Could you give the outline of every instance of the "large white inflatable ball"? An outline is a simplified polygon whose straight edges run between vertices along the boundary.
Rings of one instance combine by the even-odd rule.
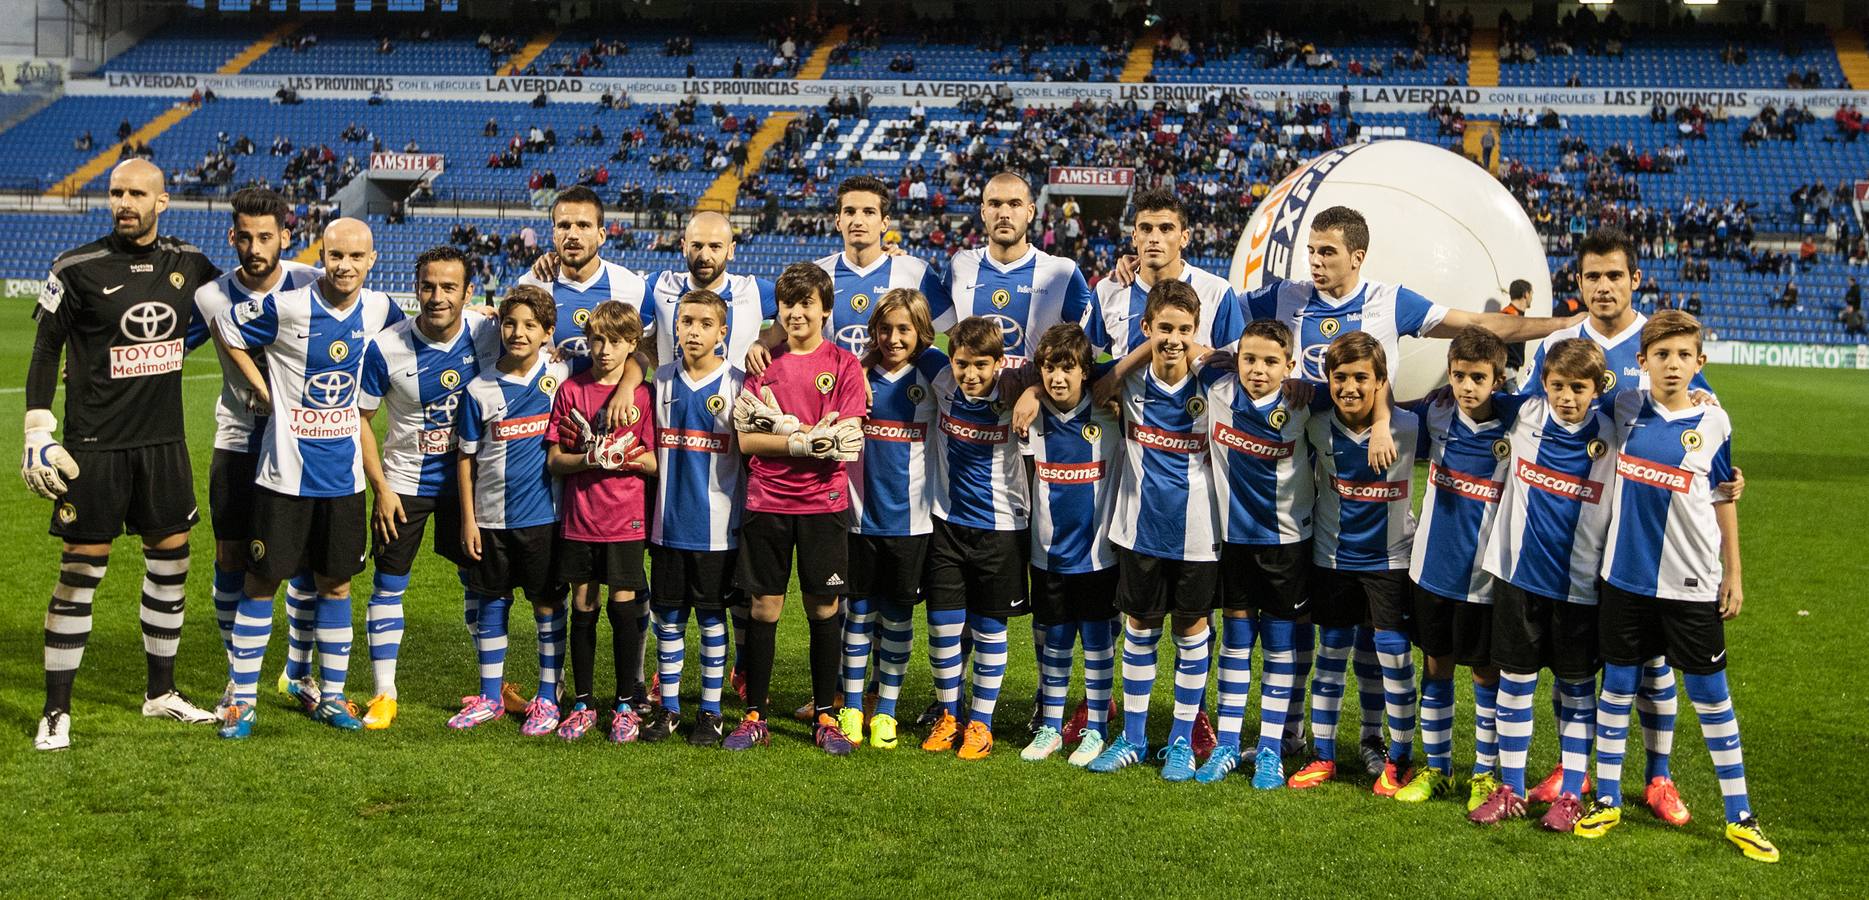
[[[1234,256],[1230,278],[1237,288],[1257,288],[1268,273],[1293,281],[1310,281],[1307,241],[1312,218],[1321,210],[1340,205],[1359,210],[1370,224],[1370,246],[1360,273],[1366,279],[1405,286],[1440,304],[1473,312],[1494,311],[1504,306],[1511,281],[1522,278],[1534,285],[1530,315],[1547,315],[1551,305],[1550,280],[1542,244],[1529,218],[1503,185],[1472,162],[1448,150],[1415,141],[1389,140],[1347,146],[1316,157],[1274,186],[1252,218]],[[1389,361],[1397,399],[1416,399],[1445,381],[1446,340],[1402,338],[1399,361]]]

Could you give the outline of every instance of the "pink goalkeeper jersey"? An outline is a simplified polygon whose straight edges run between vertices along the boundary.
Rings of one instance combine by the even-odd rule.
[[[647,539],[646,478],[634,473],[591,469],[563,477],[560,510],[562,536],[568,540],[598,543],[640,541]],[[588,369],[571,377],[560,387],[553,403],[550,426],[563,451],[577,452],[580,431],[569,416],[574,409],[595,423],[616,386],[598,384]],[[653,401],[646,385],[637,387],[633,420],[625,424],[628,432],[635,435],[637,443],[630,456],[654,450]]]
[[[856,356],[826,340],[809,353],[786,352],[776,356],[760,377],[746,381],[746,389],[756,392],[769,385],[783,412],[797,417],[807,430],[834,410],[839,418],[864,417],[867,405],[865,378]],[[796,514],[832,513],[848,509],[849,501],[845,463],[809,458],[750,456],[746,509],[750,511]]]

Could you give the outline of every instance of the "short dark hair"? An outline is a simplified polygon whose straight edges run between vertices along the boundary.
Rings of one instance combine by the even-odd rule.
[[[1601,349],[1592,339],[1578,337],[1561,340],[1546,346],[1541,379],[1557,376],[1581,379],[1595,386],[1600,394],[1604,389],[1608,378],[1606,359]]]
[[[1292,354],[1292,337],[1290,328],[1277,319],[1254,319],[1246,324],[1241,335],[1242,340],[1246,337],[1255,337],[1273,342],[1279,345],[1289,361]]]
[[[1033,364],[1041,366],[1063,367],[1067,363],[1085,372],[1087,377],[1093,360],[1092,348],[1085,332],[1079,324],[1071,322],[1063,322],[1052,326],[1043,334],[1033,354]]]
[[[1003,331],[997,321],[979,316],[964,319],[951,328],[948,334],[951,354],[957,355],[964,350],[975,355],[996,358],[1003,358],[1005,351]]]
[[[894,192],[877,177],[868,175],[857,175],[845,179],[838,184],[835,194],[836,207],[841,210],[843,197],[850,192],[867,192],[875,194],[879,199],[881,213],[886,216],[890,213],[890,207]]]
[[[449,245],[439,245],[422,252],[415,260],[415,274],[419,282],[427,266],[439,262],[455,262],[461,264],[464,278],[469,268],[466,255],[459,248]]]
[[[500,318],[505,319],[514,308],[523,306],[529,309],[548,333],[555,329],[556,321],[556,307],[552,295],[543,289],[532,285],[518,285],[509,290],[498,306]]]
[[[553,201],[551,205],[551,215],[555,218],[556,209],[562,204],[571,203],[590,204],[596,209],[596,223],[600,228],[604,226],[605,207],[600,197],[593,189],[583,185],[576,185],[561,192]]]
[[[723,325],[727,320],[728,312],[726,302],[715,292],[705,289],[693,289],[681,295],[677,305],[678,315],[680,306],[692,304],[706,306]]]
[[[1315,217],[1310,227],[1313,233],[1329,230],[1339,231],[1346,248],[1350,252],[1367,251],[1370,240],[1370,234],[1366,218],[1359,211],[1343,206],[1334,206],[1324,210]]]
[[[1580,264],[1585,255],[1606,256],[1617,251],[1622,253],[1628,270],[1632,272],[1638,268],[1638,255],[1635,241],[1625,231],[1613,226],[1602,226],[1588,233],[1577,245],[1577,258]]]
[[[1386,381],[1388,377],[1386,354],[1380,341],[1366,331],[1358,330],[1340,334],[1328,347],[1325,356],[1325,369],[1327,374],[1347,364],[1365,360],[1371,361],[1376,379]]]
[[[1649,319],[1640,332],[1640,348],[1644,354],[1653,343],[1668,338],[1680,335],[1690,335],[1694,340],[1697,350],[1703,348],[1702,327],[1697,319],[1685,311],[1674,309],[1659,310]]]
[[[1143,317],[1145,322],[1153,321],[1162,309],[1173,308],[1187,312],[1198,321],[1200,316],[1200,299],[1197,291],[1190,285],[1179,280],[1168,280],[1157,284],[1149,291],[1145,305]]]
[[[1184,204],[1171,192],[1157,189],[1139,192],[1133,199],[1133,212],[1135,216],[1147,212],[1171,212],[1175,214],[1181,226],[1185,229],[1189,222],[1188,212]]]
[[[274,190],[263,187],[249,187],[238,191],[231,197],[231,205],[233,221],[237,225],[240,217],[273,217],[280,228],[284,230],[290,211],[290,206],[284,197]]]
[[[1487,363],[1491,365],[1495,375],[1504,375],[1507,363],[1507,349],[1504,342],[1492,331],[1482,326],[1471,325],[1458,332],[1450,342],[1448,353],[1449,364],[1454,362]]]
[[[1532,285],[1527,279],[1515,279],[1510,284],[1508,289],[1510,298],[1515,300],[1529,298],[1533,289]]]
[[[812,262],[798,262],[787,266],[775,283],[774,291],[777,303],[782,306],[798,304],[814,294],[818,297],[824,310],[829,313],[834,303],[834,287],[831,277],[823,268]]]

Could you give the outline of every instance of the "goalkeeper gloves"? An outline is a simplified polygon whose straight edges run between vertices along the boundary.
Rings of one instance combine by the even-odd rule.
[[[72,457],[53,435],[58,423],[53,414],[46,409],[28,409],[24,419],[24,450],[21,469],[22,477],[29,488],[42,497],[55,500],[67,491],[67,480],[79,476],[79,467]]]

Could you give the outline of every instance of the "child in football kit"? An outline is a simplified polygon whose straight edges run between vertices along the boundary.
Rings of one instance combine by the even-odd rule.
[[[515,287],[500,303],[500,327],[504,353],[494,367],[483,371],[464,391],[457,424],[459,451],[458,471],[464,552],[471,561],[466,586],[480,599],[476,637],[481,681],[479,693],[463,698],[463,708],[448,721],[450,727],[465,730],[505,716],[501,699],[510,608],[520,590],[534,607],[540,669],[539,691],[526,707],[525,734],[541,735],[557,728],[565,616],[562,602],[552,589],[554,536],[558,518],[558,488],[547,466],[552,402],[567,370],[544,353],[557,313],[550,295],[535,287]]]
[[[779,318],[787,337],[785,352],[775,357],[758,378],[748,380],[734,406],[740,451],[751,459],[735,582],[752,597],[745,644],[746,716],[724,743],[727,749],[743,750],[768,741],[766,714],[777,624],[797,553],[799,580],[809,622],[811,678],[817,710],[814,743],[832,755],[847,755],[855,748],[836,723],[842,648],[842,625],[837,596],[847,588],[849,484],[845,466],[861,452],[866,401],[862,369],[854,356],[824,339],[823,326],[834,296],[829,274],[812,263],[790,265],[776,282]]]
[[[913,642],[913,608],[919,601],[932,524],[928,442],[938,406],[933,381],[950,366],[947,355],[932,346],[935,334],[926,297],[913,288],[894,288],[877,298],[868,323],[870,349],[864,360],[870,398],[861,457],[850,465],[852,512],[850,544],[851,575],[845,629],[843,707],[838,714],[840,727],[853,743],[863,740],[862,703],[868,657],[868,622],[873,619],[881,626],[876,664],[879,676],[875,711],[869,723],[870,745],[887,750],[897,745],[896,709]]]
[[[1743,603],[1737,509],[1728,481],[1732,479],[1730,419],[1719,407],[1695,405],[1688,390],[1704,363],[1699,322],[1683,312],[1663,310],[1642,327],[1640,360],[1650,387],[1616,394],[1608,404],[1620,430],[1614,445],[1616,475],[1607,542],[1600,569],[1603,580],[1599,625],[1605,676],[1595,715],[1598,731],[1597,796],[1589,812],[1575,824],[1575,834],[1599,838],[1620,822],[1621,764],[1640,666],[1660,653],[1683,675],[1683,685],[1698,715],[1725,803],[1724,835],[1750,859],[1770,863],[1781,858],[1749,807],[1739,730],[1724,670],[1727,658],[1723,621],[1738,617]]]
[[[1029,503],[1024,462],[1012,424],[1014,400],[1029,384],[1025,370],[1005,370],[1006,337],[998,323],[983,317],[968,317],[949,330],[950,365],[937,371],[932,361],[916,365],[928,377],[937,408],[928,459],[933,521],[924,581],[929,619],[929,656],[940,714],[921,747],[931,753],[958,750],[960,760],[979,760],[989,755],[994,745],[991,727],[1007,661],[1007,621],[1029,612],[1027,586]],[[973,664],[969,711],[964,726],[959,711],[963,630],[971,629]]]
[[[1388,406],[1388,361],[1380,341],[1363,330],[1340,334],[1325,351],[1325,372],[1333,414],[1312,417],[1306,427],[1313,458],[1315,488],[1310,615],[1318,629],[1316,666],[1311,688],[1311,720],[1315,758],[1286,781],[1291,788],[1314,788],[1335,777],[1336,735],[1348,664],[1360,630],[1371,634],[1381,671],[1357,676],[1365,698],[1376,692],[1369,681],[1378,679],[1391,740],[1373,790],[1379,796],[1393,796],[1406,780],[1413,741],[1416,703],[1412,652],[1407,636],[1411,611],[1406,600],[1406,571],[1415,525],[1409,501],[1418,419],[1411,413]],[[1366,698],[1365,707],[1379,706]]]
[[[727,654],[727,608],[739,600],[730,582],[737,558],[743,471],[733,420],[735,400],[742,390],[743,374],[714,351],[726,338],[729,313],[726,302],[712,291],[696,290],[683,295],[674,316],[673,339],[681,358],[665,363],[655,372],[657,483],[650,535],[652,607],[658,644],[659,704],[643,734],[675,734],[681,715],[680,688],[686,653],[686,630],[691,612],[701,631],[701,701],[687,740],[693,746],[718,747],[724,739],[721,706]]]
[[[1034,354],[1043,393],[1038,417],[1027,436],[1033,459],[1031,554],[1032,609],[1043,636],[1040,647],[1041,725],[1020,758],[1030,761],[1044,760],[1064,746],[1063,715],[1078,638],[1082,636],[1086,722],[1069,762],[1086,767],[1106,746],[1107,718],[1114,671],[1111,622],[1118,579],[1116,559],[1108,536],[1117,484],[1115,469],[1123,457],[1121,418],[1105,405],[1094,404],[1088,382],[1094,375],[1090,342],[1081,326],[1064,322],[1046,330]]]
[[[656,458],[648,451],[655,437],[647,388],[637,387],[637,398],[617,425],[601,435],[592,428],[623,375],[624,364],[642,338],[642,324],[636,310],[618,301],[604,301],[592,309],[584,325],[590,367],[570,377],[559,389],[551,407],[549,470],[562,479],[561,524],[555,548],[554,583],[569,585],[572,608],[569,639],[574,701],[556,730],[561,740],[577,740],[595,724],[597,712],[592,687],[600,593],[608,586],[609,600],[605,607],[613,631],[613,657],[618,676],[608,736],[615,743],[634,742],[643,730],[636,706],[634,668],[643,653],[638,594],[649,588],[643,567],[644,542],[647,536],[646,481],[656,474]]]

